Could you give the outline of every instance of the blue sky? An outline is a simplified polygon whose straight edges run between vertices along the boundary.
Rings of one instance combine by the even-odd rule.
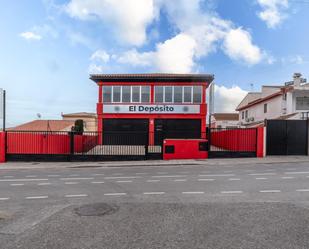
[[[2,1],[0,12],[0,87],[7,90],[8,102],[8,126],[35,119],[38,112],[45,119],[59,119],[62,112],[96,111],[97,89],[95,84],[89,80],[89,73],[134,73],[139,72],[210,73],[215,74],[217,86],[216,91],[216,111],[232,111],[245,94],[252,89],[256,91],[264,84],[281,84],[291,79],[293,72],[299,72],[308,77],[309,53],[308,45],[309,1],[304,0],[147,0],[18,0],[14,1]]]

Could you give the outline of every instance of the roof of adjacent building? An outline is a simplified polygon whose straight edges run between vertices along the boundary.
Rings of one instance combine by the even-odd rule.
[[[97,114],[96,113],[86,112],[76,112],[78,113],[73,113],[61,114],[63,118],[64,117],[87,117],[96,118]]]
[[[33,121],[26,123],[20,125],[12,128],[7,129],[9,130],[20,131],[69,131],[74,124],[74,121],[68,120],[33,120]]]
[[[239,114],[237,113],[215,113],[211,115],[215,118],[216,121],[222,121],[226,120],[231,121],[238,121],[239,119]]]
[[[151,82],[204,82],[211,83],[214,79],[214,75],[212,74],[178,74],[156,73],[148,73],[146,74],[92,74],[90,75],[90,79],[97,83],[98,82],[133,82],[142,82],[146,81]]]

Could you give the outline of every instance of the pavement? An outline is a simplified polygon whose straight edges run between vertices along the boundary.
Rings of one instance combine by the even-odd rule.
[[[200,248],[221,249],[225,248],[301,249],[309,248],[309,160],[305,157],[292,157],[284,158],[274,157],[261,160],[254,159],[198,160],[183,161],[153,162],[145,166],[149,162],[77,163],[38,163],[9,163],[1,165],[0,174],[0,249],[20,248],[56,248],[148,248]]]

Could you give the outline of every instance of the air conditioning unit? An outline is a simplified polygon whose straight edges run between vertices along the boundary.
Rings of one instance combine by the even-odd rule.
[[[245,119],[246,122],[250,122],[250,119],[248,118]]]
[[[254,117],[251,117],[250,120],[251,121],[253,122],[254,121]]]

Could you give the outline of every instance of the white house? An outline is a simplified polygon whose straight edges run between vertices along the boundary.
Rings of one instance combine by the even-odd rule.
[[[304,79],[300,73],[295,73],[293,77],[293,81],[287,82],[282,86],[262,86],[262,92],[249,92],[236,109],[239,113],[239,125],[246,126],[256,126],[262,124],[265,119],[307,119],[309,115],[309,83]]]
[[[239,118],[239,114],[237,113],[213,113],[211,117],[211,128],[238,128]]]

